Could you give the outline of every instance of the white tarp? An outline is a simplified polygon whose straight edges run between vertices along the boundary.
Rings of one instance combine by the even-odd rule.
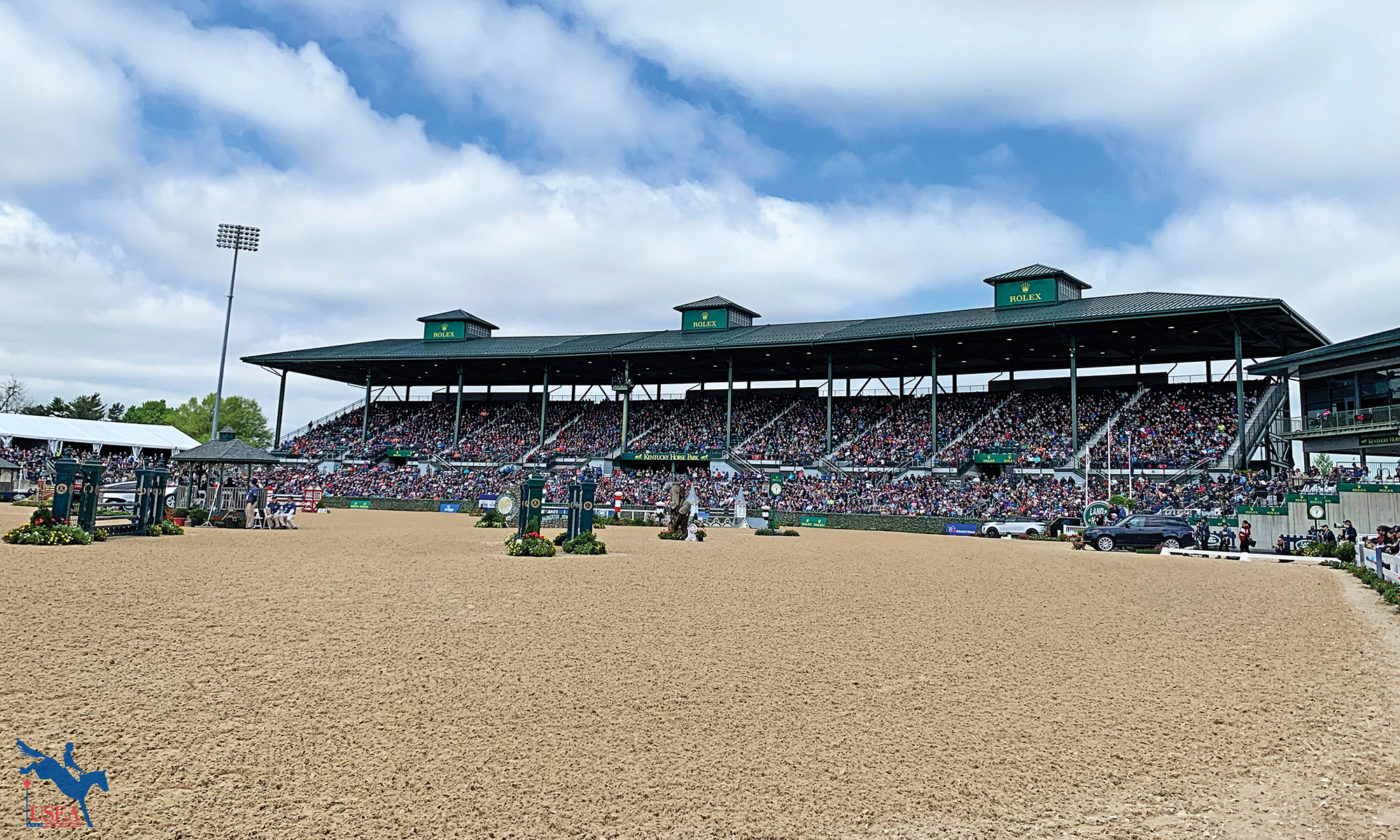
[[[47,441],[59,441],[69,444],[115,446],[178,451],[191,449],[199,445],[197,441],[172,426],[67,419],[55,417],[14,414],[0,414],[0,438],[18,438]]]

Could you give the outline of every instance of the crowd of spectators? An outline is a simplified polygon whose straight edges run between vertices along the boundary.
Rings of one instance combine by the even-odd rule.
[[[1113,433],[1115,457],[1126,464],[1130,444],[1135,469],[1177,469],[1218,462],[1237,436],[1236,397],[1233,386],[1201,383],[1153,388],[1132,406]],[[1257,405],[1264,387],[1250,383],[1246,389],[1246,418]]]
[[[1073,437],[1070,432],[1070,403],[1068,390],[1053,389],[1021,392],[975,427],[950,451],[943,453],[942,461],[956,465],[971,460],[976,453],[1007,447],[1019,449],[1019,464],[1024,467],[1051,467],[1064,464],[1073,453]],[[1080,442],[1086,440],[1116,412],[1131,395],[1131,390],[1118,388],[1082,389],[1077,396]]]

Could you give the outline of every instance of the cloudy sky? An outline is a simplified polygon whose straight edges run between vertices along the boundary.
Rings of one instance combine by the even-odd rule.
[[[1392,0],[1224,0],[1008,2],[760,0],[543,0],[537,4],[488,0],[125,0],[0,0],[0,373],[28,380],[34,398],[96,390],[124,402],[211,392],[216,373],[230,255],[213,247],[218,222],[260,225],[263,250],[241,260],[229,356],[417,333],[416,316],[462,306],[516,334],[675,327],[673,304],[712,294],[728,295],[778,321],[930,311],[989,303],[982,277],[1037,261],[1063,267],[1107,294],[1152,289],[1283,296],[1335,340],[1395,326],[1400,312],[1400,63],[1395,52],[1400,6]],[[355,399],[348,387],[292,377],[287,420],[292,426]],[[235,361],[227,390],[275,403],[276,379]]]

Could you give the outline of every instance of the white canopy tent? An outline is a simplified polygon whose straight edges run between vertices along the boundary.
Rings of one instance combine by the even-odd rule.
[[[68,419],[56,417],[15,414],[0,414],[0,445],[12,446],[15,439],[46,441],[51,451],[57,451],[62,444],[92,446],[96,452],[105,446],[129,447],[136,451],[153,450],[176,452],[188,450],[198,446],[199,442],[172,426]]]

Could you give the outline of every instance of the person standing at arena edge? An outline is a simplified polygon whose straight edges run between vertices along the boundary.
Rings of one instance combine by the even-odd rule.
[[[1239,533],[1240,549],[1243,552],[1249,552],[1255,543],[1251,537],[1251,525],[1248,520],[1242,521]]]
[[[1345,519],[1342,524],[1341,529],[1341,540],[1356,543],[1358,534],[1350,519]]]
[[[245,529],[250,529],[254,527],[255,518],[259,493],[256,479],[249,482],[245,508]]]
[[[1198,548],[1208,548],[1209,544],[1210,532],[1208,523],[1206,519],[1202,518],[1196,527],[1195,538]]]

